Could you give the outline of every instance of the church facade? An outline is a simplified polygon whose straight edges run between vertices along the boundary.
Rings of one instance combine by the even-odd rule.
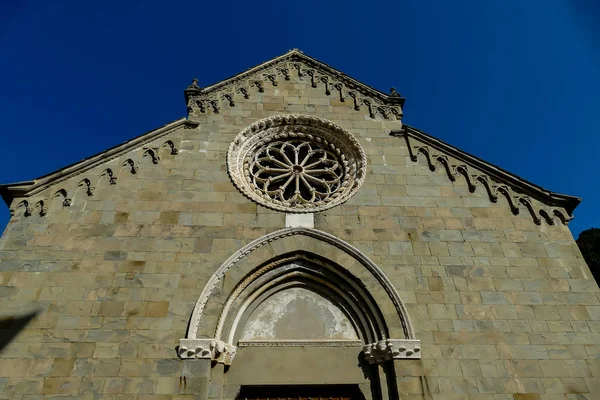
[[[404,98],[395,91],[384,94],[295,49],[288,53],[204,89],[195,80],[184,92],[189,115],[94,156],[35,180],[0,186],[0,193],[13,215],[0,241],[0,399],[192,399],[215,400],[253,399],[452,400],[590,400],[600,398],[600,292],[567,226],[580,199],[548,191],[403,123]]]

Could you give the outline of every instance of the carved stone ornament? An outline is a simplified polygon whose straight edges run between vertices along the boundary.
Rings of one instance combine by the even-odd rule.
[[[363,343],[359,340],[354,340],[351,339],[347,340],[244,340],[238,342],[238,347],[242,348],[243,347],[360,347]]]
[[[237,349],[237,347],[215,339],[181,339],[178,351],[179,356],[183,359],[210,359],[213,361],[227,365],[231,365]]]
[[[387,339],[363,346],[363,351],[366,361],[372,364],[379,363],[394,359],[420,359],[421,355],[420,340],[410,339]]]
[[[416,163],[420,156],[424,157],[430,170],[435,171],[439,165],[444,169],[450,181],[455,181],[460,177],[464,178],[471,193],[475,192],[478,187],[483,187],[492,203],[497,203],[501,197],[505,198],[512,213],[517,216],[524,207],[530,214],[535,224],[540,225],[544,220],[549,225],[554,225],[556,220],[565,225],[573,219],[572,210],[579,203],[580,199],[547,191],[543,189],[532,185],[520,178],[498,170],[498,168],[476,159],[413,128],[405,126],[404,130],[392,132],[392,136],[401,136],[405,138],[411,161]]]
[[[280,211],[295,213],[315,212],[325,210],[341,204],[354,195],[364,180],[366,172],[366,156],[358,141],[348,132],[336,124],[323,119],[301,115],[279,115],[255,122],[240,133],[230,145],[227,156],[228,172],[235,186],[250,199],[266,207]]]
[[[405,99],[395,90],[389,95],[383,93],[349,77],[327,65],[304,54],[296,48],[283,55],[230,78],[201,89],[196,79],[184,92],[188,111],[190,116],[196,118],[203,113],[219,113],[221,107],[235,107],[234,97],[240,93],[245,100],[257,93],[264,93],[266,88],[275,87],[284,82],[309,83],[311,88],[322,90],[325,95],[338,97],[340,102],[345,102],[347,98],[355,111],[367,112],[370,118],[380,118],[401,121],[403,114],[402,110]]]
[[[208,339],[180,339],[180,344],[178,348],[178,355],[183,359],[206,359],[227,365],[231,365],[237,351],[237,347],[216,339],[206,338]],[[362,346],[365,360],[371,364],[377,364],[396,359],[421,359],[420,340],[412,339],[387,339]],[[239,344],[244,347],[304,347],[308,346],[325,347],[354,347],[360,344],[360,341],[259,341],[255,343],[250,340]]]
[[[103,183],[117,186],[118,178],[122,173],[137,174],[140,168],[148,168],[149,163],[141,161],[145,158],[150,159],[152,164],[158,164],[161,159],[160,155],[168,152],[172,155],[177,155],[179,151],[171,139],[162,142],[161,138],[180,128],[187,129],[192,129],[198,126],[198,122],[181,119],[115,148],[106,151],[83,161],[75,165],[67,167],[47,176],[36,180],[26,186],[20,184],[0,185],[0,191],[4,190],[3,196],[11,200],[17,198],[15,209],[11,209],[11,217],[20,209],[24,209],[22,216],[29,217],[38,213],[35,209],[39,209],[39,215],[44,217],[48,212],[48,206],[57,197],[62,198],[62,207],[73,207],[76,203],[85,207],[85,201],[79,203],[80,193],[90,196],[96,194],[99,187],[103,190],[107,190]],[[54,195],[49,195],[48,190],[53,188],[59,188],[50,191]],[[67,180],[79,175],[76,180]]]

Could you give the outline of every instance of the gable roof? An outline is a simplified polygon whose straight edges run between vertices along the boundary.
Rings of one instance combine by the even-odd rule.
[[[241,83],[246,79],[254,75],[265,73],[267,79],[271,80],[279,76],[283,76],[285,80],[289,80],[290,69],[295,69],[300,73],[307,74],[315,88],[317,83],[312,80],[326,77],[330,81],[337,81],[344,84],[347,89],[359,91],[362,95],[378,100],[387,105],[398,105],[403,108],[406,99],[393,90],[391,94],[384,93],[355,79],[332,67],[303,53],[303,52],[297,49],[293,49],[282,55],[248,69],[229,78],[223,80],[204,88],[201,88],[192,84],[184,91],[186,102],[187,103],[190,97],[200,92],[207,97],[214,93],[218,92]],[[315,70],[321,75],[315,77],[313,70]],[[275,74],[275,76],[268,76],[271,74]]]
[[[393,114],[397,119],[401,119],[405,99],[394,90],[388,95],[352,78],[324,63],[306,55],[296,49],[205,88],[199,88],[196,80],[183,92],[190,113],[207,104],[218,113],[218,102],[227,101],[233,106],[233,94],[241,94],[247,99],[249,86],[253,84],[260,93],[262,83],[270,81],[275,87],[277,79],[290,80],[290,70],[294,70],[311,81],[313,87],[324,84],[327,95],[335,95],[334,91],[338,89],[340,98],[345,96],[353,99],[355,109],[366,106],[372,119],[379,115],[386,119]],[[470,189],[474,190],[475,185],[483,183],[492,201],[496,201],[498,193],[505,195],[515,212],[519,203],[533,209],[529,196],[546,205],[564,209],[568,216],[557,210],[535,210],[536,223],[540,214],[549,221],[552,215],[559,215],[564,222],[570,220],[574,209],[580,202],[581,198],[552,192],[456,148],[413,127],[405,125],[401,131],[392,131],[390,135],[405,137],[414,162],[420,152],[425,155],[431,168],[435,170],[435,163],[442,164],[447,171],[450,179],[454,180],[457,174],[465,176]],[[181,126],[194,127],[198,125],[198,121],[182,118],[57,171],[29,181],[0,185],[0,195],[9,206],[14,198],[32,196],[55,184],[116,158],[155,139],[165,135]],[[467,171],[467,165],[482,172],[474,175]],[[422,145],[411,146],[410,139],[416,139]]]
[[[393,118],[400,121],[405,100],[394,88],[390,88],[390,95],[386,94],[344,74],[328,65],[304,54],[296,48],[287,53],[249,69],[234,76],[204,88],[198,87],[198,82],[195,78],[184,92],[187,109],[190,117],[196,117],[210,110],[215,113],[219,112],[222,104],[235,105],[234,96],[242,94],[244,98],[248,98],[256,92],[262,93],[266,85],[277,87],[279,81],[290,81],[291,77],[310,83],[311,87],[324,89],[326,95],[339,96],[340,102],[348,101],[353,104],[355,110],[367,110],[370,117],[380,116],[386,119]]]
[[[444,167],[450,179],[454,181],[461,174],[467,181],[469,189],[473,192],[478,184],[484,185],[492,202],[496,202],[500,194],[506,197],[514,213],[518,213],[518,205],[526,205],[537,224],[542,216],[550,223],[555,215],[565,222],[569,221],[575,208],[580,204],[581,198],[549,191],[501,168],[446,143],[422,131],[404,124],[402,130],[392,131],[389,135],[405,138],[411,159],[415,162],[419,154],[423,154],[426,158],[430,169],[434,170],[438,164]],[[559,210],[546,210],[535,207],[530,198],[535,199],[548,206],[562,208],[569,214],[565,215]],[[416,139],[419,143],[411,143],[411,139]],[[469,167],[479,170],[470,172]]]
[[[103,151],[99,153],[72,164],[53,172],[32,180],[0,185],[0,194],[7,205],[10,207],[12,200],[19,197],[28,197],[34,195],[55,184],[61,182],[91,169],[106,162],[114,159],[153,140],[165,135],[181,126],[188,126],[193,127],[198,126],[198,122],[181,118],[165,125],[159,128],[145,133],[137,137]]]

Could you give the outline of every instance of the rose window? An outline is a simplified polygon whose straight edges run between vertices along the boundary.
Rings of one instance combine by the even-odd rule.
[[[340,127],[328,121],[316,118],[295,115],[273,117],[256,122],[240,133],[231,145],[228,152],[228,170],[235,185],[248,197],[268,207],[287,212],[312,212],[330,208],[346,200],[356,192],[363,179],[366,165],[364,153],[355,138]]]
[[[251,178],[257,189],[272,199],[291,205],[321,202],[338,195],[339,190],[345,185],[344,178],[343,155],[339,156],[332,151],[324,148],[321,143],[296,140],[273,142],[263,147],[257,152],[249,169]]]

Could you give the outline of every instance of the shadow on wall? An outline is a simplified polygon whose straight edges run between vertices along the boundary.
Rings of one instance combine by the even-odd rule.
[[[597,284],[600,286],[600,228],[591,228],[581,232],[576,241],[577,244]]]
[[[0,354],[17,335],[38,313],[37,311],[24,315],[18,316],[11,315],[7,316],[3,315],[0,315]]]

